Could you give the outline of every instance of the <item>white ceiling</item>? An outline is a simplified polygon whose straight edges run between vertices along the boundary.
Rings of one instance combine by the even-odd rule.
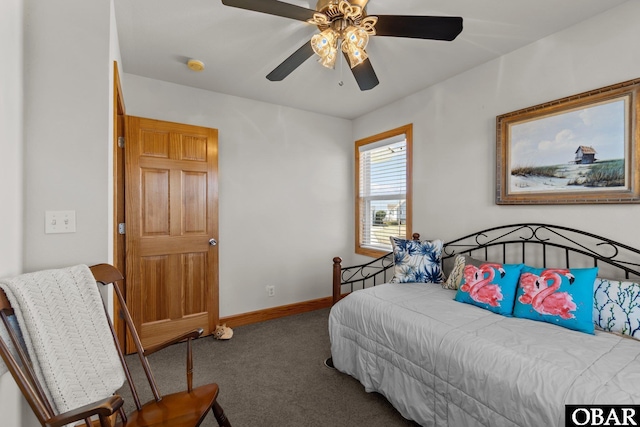
[[[270,82],[264,77],[317,32],[317,28],[304,22],[226,6],[218,0],[115,0],[117,26],[124,72],[179,84],[345,118],[352,119],[568,27],[621,4],[628,0],[369,0],[367,14],[429,15],[460,16],[465,20],[463,32],[452,42],[374,36],[366,49],[381,84],[366,92],[360,91],[343,57],[333,70],[325,69],[312,57],[281,82]],[[191,57],[205,62],[206,70],[197,74],[189,70],[185,64]],[[314,9],[316,3],[303,0],[288,0],[287,2]]]

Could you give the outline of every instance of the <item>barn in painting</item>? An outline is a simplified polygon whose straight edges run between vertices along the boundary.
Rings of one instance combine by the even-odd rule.
[[[575,160],[574,160],[576,164],[593,164],[596,160],[595,156],[596,152],[594,148],[589,146],[579,146],[575,153]]]

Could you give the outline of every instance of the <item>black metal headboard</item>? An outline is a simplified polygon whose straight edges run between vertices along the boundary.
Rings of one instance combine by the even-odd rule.
[[[614,279],[640,279],[640,250],[592,233],[566,227],[536,223],[506,225],[479,231],[445,243],[442,257],[445,271],[456,255],[463,254],[487,261],[506,263],[524,263],[533,267],[575,268],[596,266],[600,268],[598,276]],[[334,258],[333,282],[333,302],[337,302],[344,293],[388,282],[393,276],[393,255],[389,253],[368,263],[354,266],[342,267],[340,258]]]

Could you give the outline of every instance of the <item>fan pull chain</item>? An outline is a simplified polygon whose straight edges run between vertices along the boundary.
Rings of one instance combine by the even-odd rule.
[[[339,57],[340,61],[340,79],[338,83],[339,86],[342,87],[344,83],[343,80],[343,61],[344,59],[341,54]]]

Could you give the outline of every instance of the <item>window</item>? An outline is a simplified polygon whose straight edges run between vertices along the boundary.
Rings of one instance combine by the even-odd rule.
[[[411,175],[412,153],[412,124],[357,141],[355,146],[356,194],[355,214],[356,218],[356,253],[376,257],[383,255],[391,250],[390,236],[398,236],[408,238],[411,234]]]

